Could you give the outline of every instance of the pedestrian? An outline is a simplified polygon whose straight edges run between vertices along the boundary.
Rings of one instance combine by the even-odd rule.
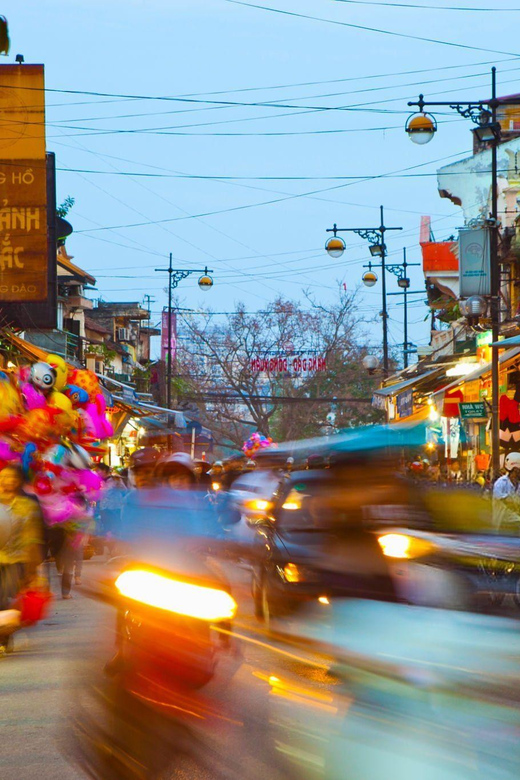
[[[61,546],[56,559],[57,567],[61,574],[61,590],[62,598],[67,600],[72,598],[71,592],[72,584],[80,586],[83,562],[84,548],[93,524],[93,519],[89,511],[88,503],[85,499],[81,504],[77,497],[78,511],[73,520],[63,524],[63,534]]]
[[[127,493],[127,489],[122,478],[116,473],[109,470],[103,474],[104,479],[103,490],[98,505],[100,528],[100,532],[109,551],[109,555],[113,555],[115,540],[119,534],[120,529],[121,511]]]
[[[496,529],[503,531],[514,531],[517,535],[520,528],[520,452],[511,452],[505,457],[504,464],[505,474],[497,479],[493,487],[493,522]]]
[[[35,579],[38,565],[42,562],[43,523],[38,503],[23,493],[24,476],[22,469],[17,466],[9,465],[0,470],[0,610],[6,610],[10,608],[17,595]],[[0,636],[0,654],[4,654],[10,647],[10,634],[5,633]]]

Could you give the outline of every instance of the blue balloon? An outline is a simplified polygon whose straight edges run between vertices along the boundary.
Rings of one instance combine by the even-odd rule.
[[[22,467],[25,474],[28,473],[31,466],[33,460],[33,456],[37,449],[36,445],[32,442],[26,444],[22,457]]]
[[[89,395],[84,389],[74,385],[68,385],[63,391],[65,395],[69,398],[73,405],[87,403],[89,399]]]

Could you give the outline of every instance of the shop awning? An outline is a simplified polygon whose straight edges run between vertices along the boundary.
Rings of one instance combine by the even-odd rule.
[[[437,405],[443,400],[444,393],[471,381],[482,378],[484,376],[491,373],[491,362],[486,364],[477,366],[476,370],[464,376],[457,378],[456,380],[434,393],[433,397]],[[508,350],[499,357],[499,364],[502,369],[508,366],[520,355],[520,346]]]
[[[431,378],[435,375],[445,372],[446,366],[438,366],[430,370],[413,376],[405,380],[376,390],[373,394],[384,398],[388,398],[396,395],[410,387],[416,388],[423,384],[427,379]]]
[[[509,348],[515,346],[520,346],[520,335],[516,335],[496,342],[491,343],[490,346],[507,347]]]
[[[7,332],[3,336],[26,357],[40,361],[46,362],[47,358],[48,352],[38,347],[18,336]]]

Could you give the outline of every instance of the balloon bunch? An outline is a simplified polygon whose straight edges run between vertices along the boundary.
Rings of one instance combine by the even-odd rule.
[[[273,445],[273,439],[266,437],[262,434],[256,432],[249,437],[249,438],[244,444],[242,448],[243,451],[248,458],[252,458],[259,450],[267,448]]]
[[[49,353],[46,362],[37,362],[30,366],[23,366],[10,373],[0,371],[0,469],[11,462],[22,465],[32,491],[39,498],[47,524],[67,521],[84,514],[86,504],[95,498],[101,486],[101,479],[90,470],[90,453],[104,453],[100,442],[114,434],[106,415],[106,403],[95,374],[87,369],[69,368],[63,358]]]

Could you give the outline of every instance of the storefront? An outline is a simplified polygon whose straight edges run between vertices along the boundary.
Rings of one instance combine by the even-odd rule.
[[[491,440],[491,363],[486,362],[433,394],[430,399],[431,415],[431,427],[436,430],[444,447],[444,458],[449,462],[458,461],[464,478],[469,480],[487,472],[490,464]],[[520,450],[520,347],[515,347],[504,352],[499,359],[500,442],[502,454],[514,450]]]

